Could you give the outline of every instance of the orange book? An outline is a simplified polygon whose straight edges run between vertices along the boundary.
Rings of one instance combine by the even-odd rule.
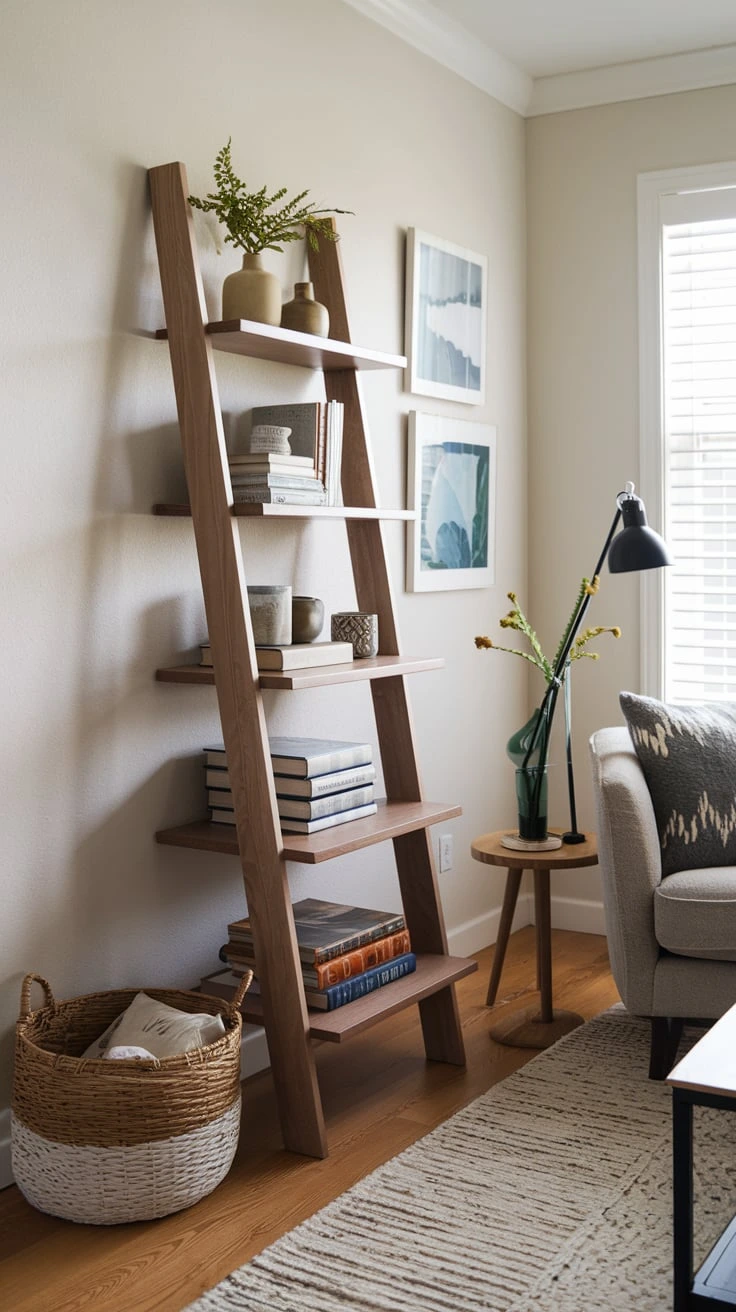
[[[310,966],[302,962],[304,985],[310,989],[322,990],[347,980],[410,951],[410,938],[407,930],[402,930],[336,957],[327,962]],[[222,955],[233,965],[255,967],[255,959],[243,945],[230,942],[224,947]]]

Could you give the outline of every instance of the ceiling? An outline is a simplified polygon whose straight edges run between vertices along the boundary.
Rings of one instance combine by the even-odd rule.
[[[523,114],[532,115],[595,104],[736,82],[736,3],[732,0],[585,0],[443,0],[346,0],[347,3]]]

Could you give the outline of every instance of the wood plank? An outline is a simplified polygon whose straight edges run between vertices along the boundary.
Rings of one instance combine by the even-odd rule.
[[[381,520],[408,521],[416,518],[416,511],[406,510],[387,510],[361,506],[302,506],[296,505],[248,503],[241,502],[231,504],[230,514],[239,518],[292,519],[367,520]],[[191,517],[191,507],[185,503],[155,503],[151,512],[158,516]]]
[[[78,1312],[82,1303],[97,1312],[176,1312],[302,1221],[533,1057],[533,1051],[503,1047],[489,1039],[490,1015],[483,1001],[494,949],[478,953],[479,971],[457,983],[468,1059],[466,1070],[425,1061],[415,1009],[407,1008],[352,1040],[347,1057],[340,1045],[325,1043],[313,1046],[330,1134],[330,1158],[320,1164],[283,1152],[270,1071],[253,1076],[243,1084],[243,1123],[236,1160],[224,1182],[197,1206],[153,1222],[109,1227],[74,1225],[35,1211],[13,1187],[0,1192],[0,1306],[18,1312]],[[560,1003],[591,1018],[619,999],[607,965],[605,937],[553,929],[556,992]],[[534,930],[529,926],[510,937],[503,980],[503,996],[517,999],[533,986]]]
[[[313,335],[245,320],[211,321],[204,327],[215,349],[259,359],[315,369],[347,370],[406,369],[407,357],[354,346],[345,341],[317,337]],[[159,329],[155,335],[156,339],[167,339],[167,329]]]
[[[377,813],[362,820],[356,820],[310,835],[282,834],[284,859],[310,864],[326,861],[358,849],[445,821],[462,813],[462,808],[456,805],[432,803],[396,803],[379,801]],[[157,843],[185,847],[238,856],[239,851],[236,827],[204,820],[200,820],[159,831],[155,835]],[[425,951],[420,939],[420,951]]]
[[[362,658],[349,663],[327,666],[315,666],[286,672],[276,671],[260,671],[259,680],[261,688],[268,689],[294,690],[389,677],[398,674],[410,674],[442,668],[445,662],[443,658],[419,658],[415,659],[389,656],[380,656],[373,658]],[[194,664],[160,668],[156,672],[156,680],[163,682],[215,685],[213,668]]]
[[[469,958],[424,955],[417,957],[417,967],[415,972],[380,988],[365,997],[330,1011],[308,1009],[310,1020],[310,1034],[313,1039],[339,1043],[351,1038],[399,1011],[418,1002],[451,983],[477,970],[477,962]],[[249,1023],[262,1024],[262,1010],[258,996],[247,994],[241,1007],[242,1016]],[[217,990],[217,996],[232,996],[234,989],[227,989],[223,986]]]
[[[185,471],[189,492],[222,727],[236,818],[236,852],[240,855],[249,913],[254,930],[265,1021],[285,1144],[296,1151],[324,1158],[327,1149],[304,996],[270,760],[267,728],[258,682],[254,642],[237,526],[231,514],[232,494],[210,337],[205,333],[206,307],[197,257],[186,172],[182,164],[173,163],[149,170],[153,217]]]
[[[447,953],[447,940],[430,836],[426,829],[395,838],[394,847],[403,905],[413,944],[419,953]],[[371,689],[387,794],[391,802],[420,803],[423,795],[407,691],[403,676],[372,682]],[[397,655],[400,650],[394,601],[380,522],[347,521],[347,531],[359,609],[378,614],[379,655]],[[325,373],[326,397],[344,403],[346,444],[342,468],[342,490],[345,503],[376,507],[376,485],[366,417],[356,375],[329,370]],[[422,1002],[420,1010],[427,1057],[459,1064],[464,1062],[463,1042],[454,989],[451,985]],[[321,242],[319,252],[309,250],[309,268],[317,299],[329,307],[332,336],[350,342],[350,331],[339,243]]]

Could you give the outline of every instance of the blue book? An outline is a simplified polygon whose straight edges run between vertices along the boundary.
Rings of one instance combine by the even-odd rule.
[[[331,1010],[358,999],[379,988],[416,971],[416,955],[412,951],[323,990],[306,989],[305,993],[308,1006],[323,1010]]]

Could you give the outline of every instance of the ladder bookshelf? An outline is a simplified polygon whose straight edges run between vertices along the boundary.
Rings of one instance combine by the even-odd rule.
[[[477,969],[474,960],[449,956],[428,827],[460,813],[461,807],[423,801],[404,676],[442,665],[441,659],[414,660],[401,657],[380,519],[407,519],[412,512],[379,510],[356,370],[405,367],[404,358],[356,348],[350,342],[339,244],[322,241],[319,253],[308,252],[316,297],[329,308],[332,338],[326,339],[249,322],[208,323],[184,166],[175,162],[148,170],[166,324],[156,336],[168,338],[189,502],[154,506],[155,514],[191,515],[197,549],[213,667],[180,666],[156,672],[162,682],[215,683],[233,798],[235,827],[199,821],[162,830],[155,837],[161,843],[239,856],[253,931],[261,998],[245,998],[244,1019],[265,1026],[284,1143],[292,1151],[321,1158],[328,1152],[311,1039],[339,1042],[409,1005],[418,1004],[427,1058],[463,1066],[465,1057],[453,982]],[[345,519],[359,609],[378,614],[380,651],[375,660],[287,673],[258,673],[237,521],[239,515]],[[326,396],[345,405],[345,456],[342,473],[344,508],[233,504],[212,348],[324,371]],[[416,972],[330,1013],[306,1010],[285,862],[320,863],[371,844],[392,840],[405,918],[417,960]],[[376,815],[306,836],[281,833],[261,689],[291,689],[332,685],[369,679],[387,794]]]

